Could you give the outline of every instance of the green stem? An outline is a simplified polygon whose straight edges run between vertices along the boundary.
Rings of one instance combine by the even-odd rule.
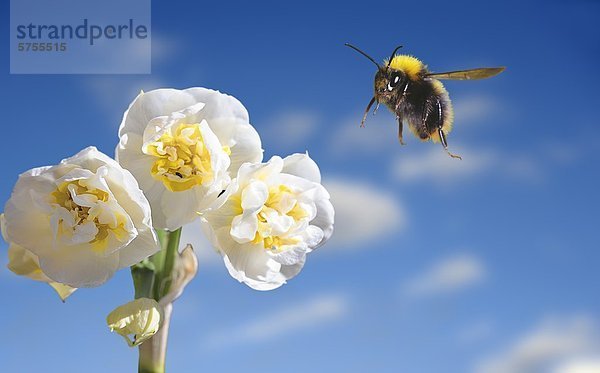
[[[145,259],[145,260],[131,267],[131,272],[133,280],[135,292],[135,299],[142,298],[153,298],[153,292],[154,278],[155,270],[154,265],[149,259]]]
[[[172,274],[173,268],[178,252],[179,244],[181,233],[181,228],[171,232],[167,231],[157,231],[162,250],[154,256],[152,258],[156,268],[153,293],[155,299],[159,301],[163,296],[167,294],[170,288],[172,280]]]
[[[150,258],[132,267],[132,275],[134,283],[136,298],[143,297],[153,298],[159,302],[170,290],[175,262],[177,257],[181,232],[181,228],[174,231],[157,230],[158,239],[161,245],[161,250]],[[163,310],[163,319],[159,331],[151,338],[139,346],[139,373],[165,373],[166,352],[170,320],[172,309],[172,303],[162,304]]]

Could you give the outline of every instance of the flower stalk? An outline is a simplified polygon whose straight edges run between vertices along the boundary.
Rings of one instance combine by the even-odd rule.
[[[158,301],[166,295],[170,289],[173,277],[174,264],[177,257],[179,244],[181,233],[181,228],[174,231],[158,230],[157,234],[162,248],[160,252],[154,255],[151,259],[155,267],[155,274],[153,292],[154,298]]]
[[[138,346],[139,351],[138,370],[139,373],[165,373],[166,353],[170,320],[172,312],[172,303],[169,303],[163,306],[163,319],[160,328],[156,334],[148,340]]]
[[[166,303],[160,301],[168,294],[176,274],[176,262],[179,256],[178,248],[181,234],[181,228],[174,231],[160,230],[156,231],[161,245],[161,251],[144,261],[131,268],[136,298],[147,296],[153,298],[161,304],[163,311],[163,319],[159,330],[154,336],[139,346],[139,373],[164,373],[165,369],[168,335],[173,299],[165,299]]]

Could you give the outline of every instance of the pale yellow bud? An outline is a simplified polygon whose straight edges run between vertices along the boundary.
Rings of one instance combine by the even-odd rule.
[[[144,298],[140,298],[118,307],[107,316],[107,322],[110,329],[124,337],[130,347],[136,346],[142,343],[151,337],[158,331],[161,324],[162,316],[162,311],[160,306],[154,299]]]

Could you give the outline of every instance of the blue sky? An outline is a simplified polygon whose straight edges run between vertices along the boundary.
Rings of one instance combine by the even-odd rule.
[[[508,1],[487,6],[471,1],[415,3],[319,2],[283,3],[154,1],[152,5],[153,67],[152,75],[8,75],[8,27],[3,27],[4,58],[0,60],[0,95],[5,142],[0,149],[4,177],[0,185],[0,201],[6,202],[19,173],[35,166],[53,164],[90,144],[113,156],[121,115],[140,88],[206,86],[231,94],[243,102],[263,141],[266,157],[308,151],[319,165],[337,211],[336,231],[330,243],[310,256],[302,273],[282,288],[268,293],[256,292],[230,278],[220,260],[191,228],[184,232],[199,250],[200,272],[175,306],[167,365],[171,372],[216,371],[479,372],[575,372],[575,366],[600,367],[600,315],[597,226],[600,221],[598,163],[600,129],[598,116],[600,37],[597,28],[600,4],[593,1]],[[0,344],[0,364],[7,372],[75,372],[136,371],[137,353],[107,331],[104,320],[109,311],[133,297],[128,271],[121,271],[103,287],[78,291],[63,305],[48,286],[14,276],[4,266],[0,271],[3,329]],[[357,126],[371,95],[374,66],[342,43],[351,42],[382,61],[398,43],[437,71],[486,66],[508,66],[501,76],[480,82],[446,82],[456,110],[455,128],[449,137],[450,148],[464,157],[462,162],[449,159],[438,144],[422,143],[407,132],[405,148],[397,145],[395,120],[383,107],[362,129]],[[1,243],[0,263],[6,264],[6,245]],[[8,2],[2,2],[1,12],[8,19]]]

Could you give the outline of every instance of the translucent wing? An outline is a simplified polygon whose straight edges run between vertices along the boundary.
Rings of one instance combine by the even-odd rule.
[[[492,68],[481,68],[465,70],[437,73],[429,73],[424,76],[437,79],[464,80],[473,80],[489,78],[497,75],[504,71],[506,67],[496,67]]]

